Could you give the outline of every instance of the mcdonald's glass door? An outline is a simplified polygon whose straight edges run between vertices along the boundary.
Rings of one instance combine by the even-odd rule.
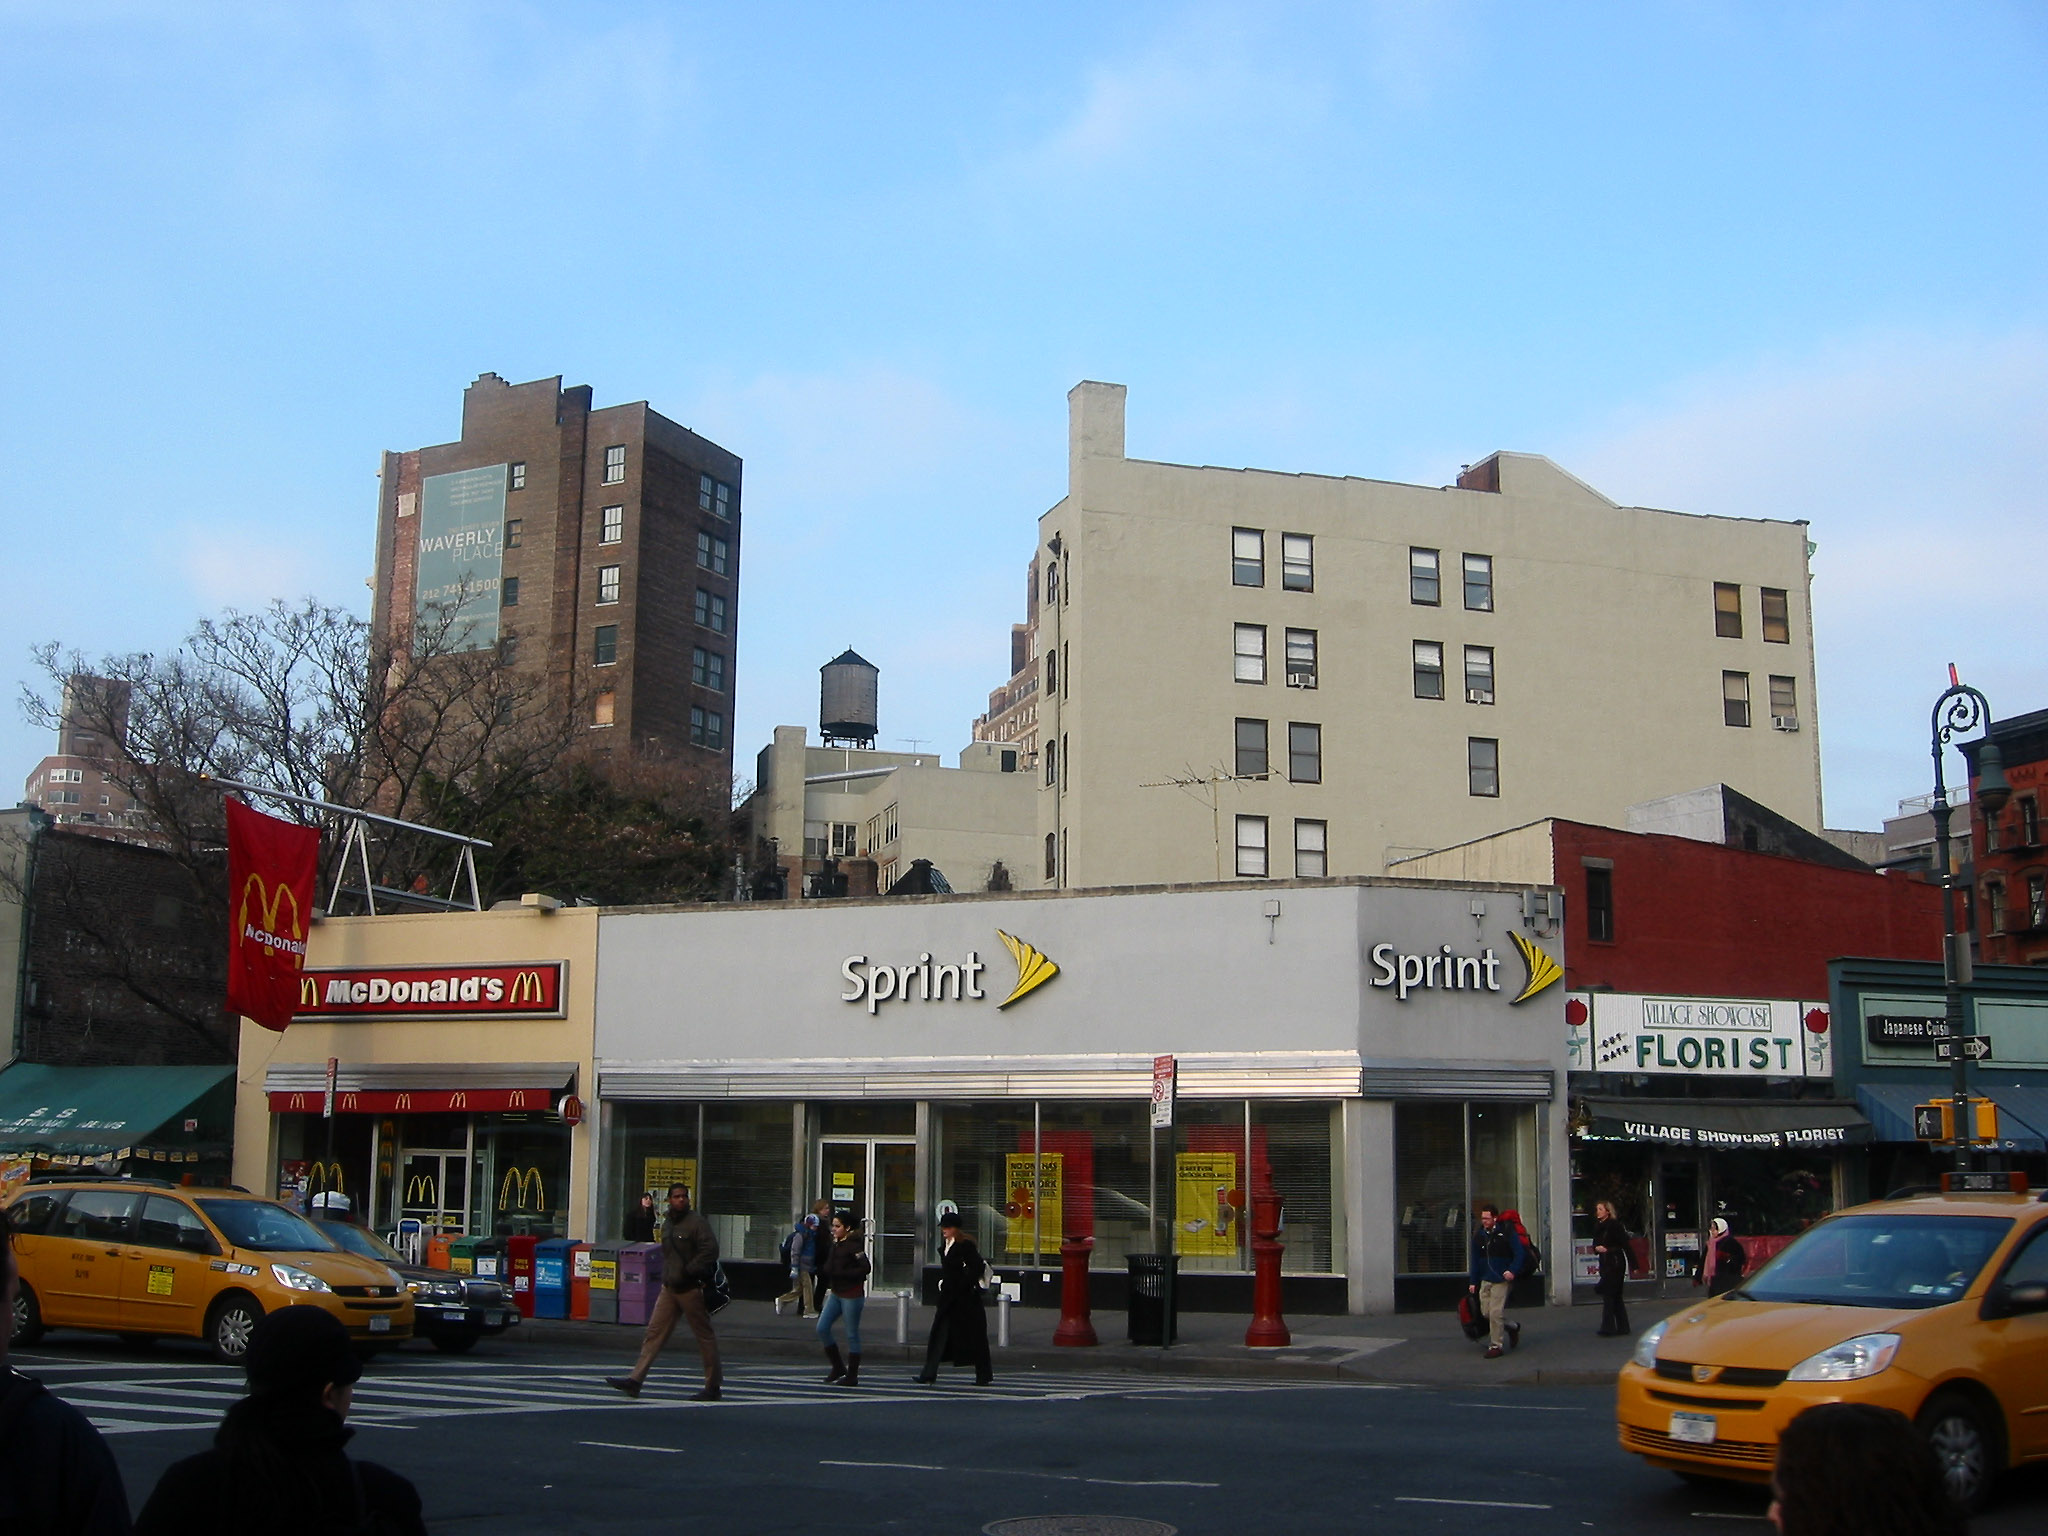
[[[535,1119],[478,1129],[480,1182],[475,1197],[485,1209],[476,1230],[501,1235],[523,1235],[544,1238],[567,1236],[570,1144],[569,1128]]]
[[[428,1234],[450,1233],[461,1234],[466,1231],[469,1155],[467,1149],[443,1150],[406,1150],[398,1182],[400,1220],[417,1219]]]
[[[823,1196],[831,1200],[836,1213],[851,1216],[864,1237],[873,1272],[870,1279],[871,1289],[914,1284],[917,1265],[916,1206],[915,1202],[916,1140],[865,1138],[822,1140],[820,1182]]]

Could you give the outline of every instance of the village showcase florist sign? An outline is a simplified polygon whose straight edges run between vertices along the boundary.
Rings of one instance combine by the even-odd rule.
[[[1756,1000],[1577,992],[1566,1002],[1569,1070],[1638,1075],[1693,1075],[1739,1077],[1830,1077],[1833,1071],[1829,1011],[1825,1004],[1780,1000]]]

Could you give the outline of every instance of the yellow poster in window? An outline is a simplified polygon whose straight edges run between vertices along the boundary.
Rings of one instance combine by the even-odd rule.
[[[1238,1227],[1242,1211],[1230,1202],[1237,1189],[1237,1154],[1230,1152],[1182,1152],[1176,1156],[1175,1253],[1184,1256],[1235,1256],[1238,1250]]]
[[[1004,1252],[1013,1255],[1028,1255],[1036,1251],[1057,1252],[1063,1235],[1063,1154],[1049,1153],[1035,1158],[1030,1154],[1008,1154],[1005,1160],[1005,1214],[1008,1220]]]
[[[649,1156],[644,1159],[642,1188],[655,1193],[657,1216],[665,1216],[667,1191],[671,1184],[680,1183],[687,1187],[693,1205],[698,1204],[697,1159],[662,1156]],[[632,1203],[637,1205],[637,1197]]]

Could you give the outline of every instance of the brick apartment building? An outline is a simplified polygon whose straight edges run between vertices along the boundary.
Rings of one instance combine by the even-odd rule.
[[[126,760],[126,725],[129,707],[129,685],[122,681],[77,674],[64,683],[55,752],[41,759],[25,780],[23,802],[45,812],[56,825],[103,836],[139,836],[135,802],[119,780]]]
[[[1976,795],[1977,742],[1962,747],[1971,765],[1970,833],[1974,855],[1979,958],[1987,964],[2048,965],[2048,844],[2044,844],[2043,824],[2048,814],[2048,710],[2038,710],[1995,725],[1989,735],[1999,746],[2012,795],[1997,817],[1987,817]]]
[[[614,747],[719,762],[730,777],[738,608],[742,462],[738,457],[639,402],[594,410],[589,386],[563,387],[560,376],[516,385],[487,372],[465,390],[460,440],[382,456],[373,619],[379,637],[401,644],[423,613],[453,611],[459,648],[497,647],[503,664],[544,685],[553,701],[576,712],[601,755]]]

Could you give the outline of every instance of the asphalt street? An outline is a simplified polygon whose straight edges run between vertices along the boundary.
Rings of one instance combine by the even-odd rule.
[[[856,1393],[820,1385],[820,1370],[785,1362],[729,1361],[725,1401],[695,1404],[695,1351],[672,1349],[639,1402],[626,1401],[600,1383],[624,1358],[566,1349],[494,1353],[491,1345],[458,1360],[415,1348],[378,1359],[357,1389],[355,1453],[407,1474],[421,1489],[433,1531],[645,1533],[710,1519],[725,1533],[773,1532],[827,1518],[844,1531],[959,1536],[1031,1517],[1120,1517],[1159,1524],[1119,1529],[1119,1536],[1172,1529],[1193,1536],[1321,1530],[1386,1532],[1615,1530],[1642,1533],[1766,1530],[1762,1493],[1733,1487],[1696,1487],[1644,1466],[1616,1448],[1606,1388],[1433,1389],[1344,1382],[1291,1383],[1085,1371],[1000,1373],[995,1388],[977,1391],[963,1371],[923,1389],[899,1369],[869,1375]],[[137,1354],[110,1340],[57,1335],[13,1360],[85,1410],[108,1435],[137,1508],[165,1465],[202,1447],[240,1381],[193,1346],[169,1342]],[[2001,1504],[1972,1527],[1980,1536],[2039,1531],[2048,1520],[2048,1468],[2013,1480]]]

